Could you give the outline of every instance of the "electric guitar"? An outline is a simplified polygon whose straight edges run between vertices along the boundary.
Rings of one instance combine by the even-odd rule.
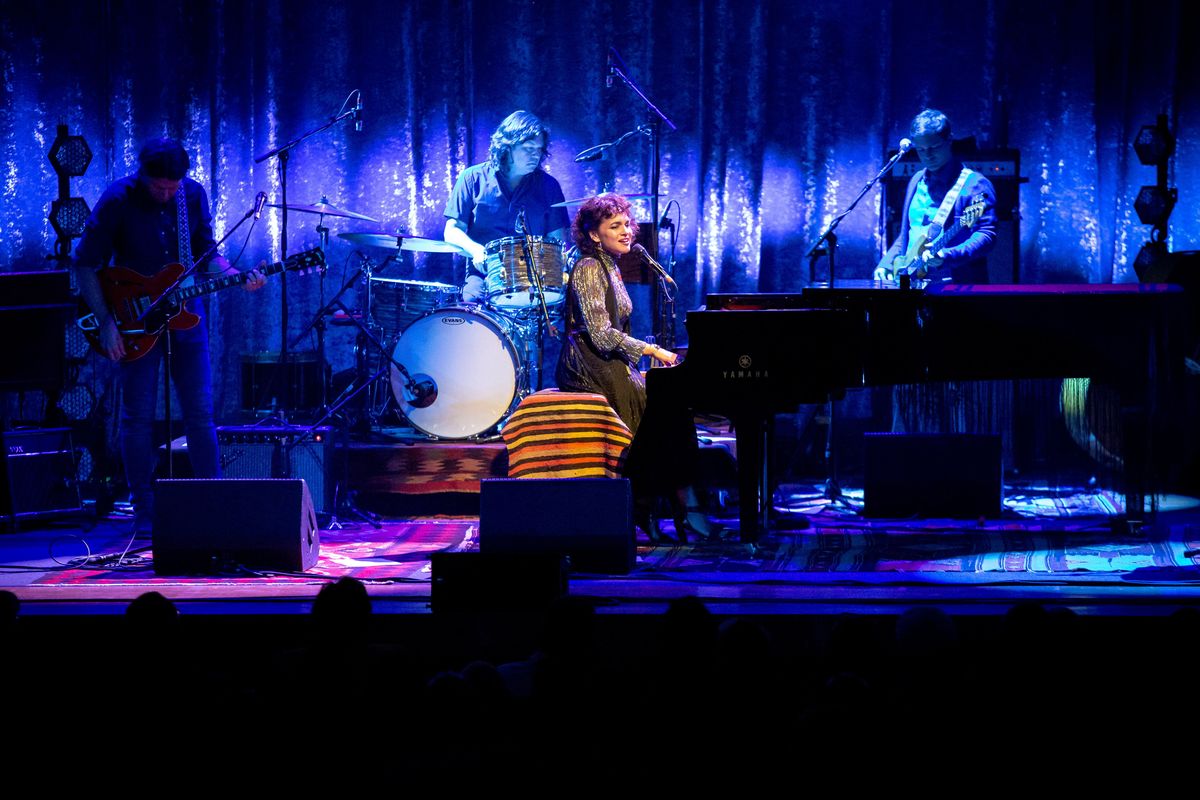
[[[910,236],[909,246],[906,253],[895,258],[893,262],[893,271],[897,277],[904,274],[923,279],[927,274],[922,257],[925,252],[935,254],[946,246],[960,231],[969,229],[975,225],[985,210],[985,203],[983,199],[979,199],[966,207],[961,215],[939,235],[932,240],[928,240],[928,227],[916,235]]]
[[[164,267],[152,276],[146,276],[127,268],[116,266],[107,267],[98,273],[102,293],[123,338],[125,350],[121,363],[137,360],[151,351],[164,329],[183,330],[193,328],[200,320],[199,316],[185,308],[187,300],[245,283],[249,276],[248,272],[226,275],[190,286],[177,288],[164,295],[186,269],[181,264],[175,263]],[[260,269],[260,274],[267,276],[283,271],[323,272],[325,268],[325,255],[320,249],[311,249]],[[76,323],[94,350],[103,354],[100,344],[100,325],[94,314],[89,312],[77,319]]]

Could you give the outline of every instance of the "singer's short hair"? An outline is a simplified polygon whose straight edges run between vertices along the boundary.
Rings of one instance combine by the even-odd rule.
[[[619,194],[605,193],[590,198],[581,206],[572,223],[572,236],[578,250],[585,255],[595,255],[601,247],[589,237],[590,232],[597,231],[603,222],[609,218],[622,213],[630,218],[632,234],[636,240],[638,227],[628,200]]]
[[[944,113],[937,109],[927,108],[914,117],[910,126],[910,136],[940,135],[945,139],[951,139],[951,124],[949,119]]]
[[[182,180],[190,168],[190,159],[181,143],[175,139],[159,138],[145,142],[138,156],[140,174],[147,178],[174,180]]]
[[[529,140],[540,137],[544,148],[539,166],[544,163],[549,154],[549,130],[536,115],[524,110],[518,110],[506,117],[491,135],[489,150],[489,159],[496,168],[503,171],[511,164],[511,149]]]

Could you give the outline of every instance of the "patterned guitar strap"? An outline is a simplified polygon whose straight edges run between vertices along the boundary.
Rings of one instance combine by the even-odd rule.
[[[936,226],[939,235],[944,230],[945,224],[955,204],[971,176],[976,174],[964,165],[955,184],[944,198],[930,227]]]
[[[192,265],[192,257],[185,186],[182,181],[176,196],[177,214],[177,226],[178,242],[177,251],[178,261],[187,271]],[[189,276],[181,285],[186,286],[194,285],[194,276]]]

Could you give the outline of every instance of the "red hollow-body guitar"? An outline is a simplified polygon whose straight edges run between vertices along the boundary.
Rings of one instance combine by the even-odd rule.
[[[127,268],[114,266],[103,269],[98,274],[102,292],[124,341],[125,355],[120,361],[128,362],[138,359],[151,351],[165,329],[184,330],[195,326],[201,318],[184,307],[187,300],[244,283],[250,273],[225,275],[205,282],[168,291],[184,271],[184,267],[178,263],[165,266],[153,276],[146,276]],[[325,267],[324,253],[318,248],[289,256],[284,262],[277,262],[260,270],[264,276],[284,271],[323,271]],[[76,323],[94,349],[101,354],[99,324],[94,314],[86,312]]]

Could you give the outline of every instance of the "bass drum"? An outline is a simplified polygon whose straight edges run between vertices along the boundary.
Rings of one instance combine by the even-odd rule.
[[[413,323],[404,331],[394,349],[394,360],[405,367],[415,382],[431,382],[435,394],[414,404],[414,397],[396,367],[392,365],[390,379],[393,393],[402,411],[415,428],[431,436],[446,439],[463,439],[479,436],[492,430],[509,415],[515,403],[520,382],[520,360],[512,338],[512,324],[503,317],[469,305],[460,305],[435,310]]]

